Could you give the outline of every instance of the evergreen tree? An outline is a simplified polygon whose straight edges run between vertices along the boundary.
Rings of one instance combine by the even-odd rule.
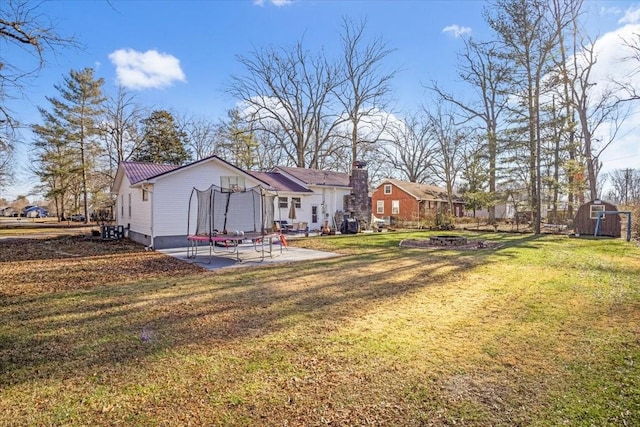
[[[463,162],[462,174],[465,184],[461,187],[460,191],[464,196],[466,203],[466,208],[472,211],[475,219],[477,209],[494,207],[492,202],[493,194],[487,191],[488,177],[490,175],[491,153],[487,153],[486,146],[479,140],[475,144],[470,143],[465,146],[462,156],[462,164]],[[495,211],[493,218],[490,214],[488,219],[492,224],[495,220]]]
[[[65,129],[63,129],[58,119],[44,109],[40,109],[44,124],[31,126],[36,137],[34,144],[34,154],[33,171],[40,179],[41,183],[39,187],[45,197],[53,199],[56,215],[59,220],[64,220],[72,182],[77,179],[79,172],[77,149],[67,142]]]
[[[143,140],[133,158],[133,160],[142,162],[161,163],[181,165],[189,161],[192,158],[189,152],[185,147],[185,143],[186,137],[185,133],[179,130],[171,113],[164,110],[157,110],[152,112],[148,118],[142,120],[143,130]]]
[[[85,221],[89,218],[88,211],[88,181],[97,151],[97,138],[100,133],[98,123],[102,117],[105,98],[102,94],[103,79],[95,79],[93,69],[86,68],[80,71],[71,70],[69,76],[65,77],[62,84],[53,86],[60,92],[61,98],[46,98],[51,104],[51,112],[39,109],[46,123],[42,126],[34,126],[34,130],[39,137],[36,146],[40,145],[39,160],[43,165],[51,166],[60,181],[55,184],[55,188],[68,188],[76,182],[80,185],[75,185],[82,197],[82,204]],[[53,182],[46,181],[52,177],[47,175],[45,166],[42,177],[44,187],[52,188]],[[74,155],[77,161],[73,168],[69,163],[69,157]],[[63,153],[62,157],[49,155],[56,152]],[[73,174],[77,174],[78,180],[74,183]]]

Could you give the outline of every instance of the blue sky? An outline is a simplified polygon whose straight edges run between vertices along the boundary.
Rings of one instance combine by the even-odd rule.
[[[394,82],[393,108],[400,116],[413,112],[427,100],[424,85],[436,80],[443,87],[456,88],[456,55],[462,46],[460,32],[478,39],[488,39],[492,35],[483,20],[482,13],[486,3],[479,0],[456,1],[378,0],[288,0],[166,1],[47,1],[40,6],[40,11],[52,20],[60,34],[75,37],[82,45],[82,49],[66,49],[48,58],[48,65],[27,87],[23,98],[10,105],[21,121],[28,123],[39,120],[37,106],[50,107],[44,97],[59,95],[52,85],[61,83],[71,69],[94,68],[97,76],[105,79],[105,92],[114,93],[118,82],[130,88],[140,104],[218,120],[236,103],[223,91],[232,75],[242,71],[236,57],[268,45],[286,47],[301,39],[309,50],[324,49],[329,56],[338,53],[340,24],[343,16],[354,20],[367,19],[367,36],[381,37],[395,50],[389,58],[389,66],[400,70]],[[624,1],[587,1],[588,25],[592,35],[602,35],[628,24],[631,11],[640,10],[640,3]],[[36,183],[26,172],[27,146],[18,149],[15,185],[0,195],[9,198],[26,193]],[[640,151],[632,147],[618,150],[618,157],[626,156],[626,167],[640,167]],[[27,66],[33,58],[17,50],[14,62]]]

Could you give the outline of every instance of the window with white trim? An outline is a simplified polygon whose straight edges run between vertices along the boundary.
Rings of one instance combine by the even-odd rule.
[[[291,203],[295,205],[295,207],[299,209],[299,208],[303,207],[301,205],[301,198],[299,197],[292,197],[291,199]]]
[[[390,184],[385,184],[383,190],[384,194],[387,195],[388,195],[392,194],[392,185]]]
[[[142,189],[142,201],[148,201],[149,197],[148,195],[148,191],[144,189]]]
[[[279,208],[288,208],[288,198],[279,196],[278,198]]]
[[[128,193],[128,214],[130,218],[132,214],[132,206],[131,199],[132,201],[131,194],[131,193]]]
[[[605,210],[605,206],[600,204],[601,205],[590,205],[590,218],[593,219],[597,219],[598,217],[598,213],[600,212],[604,212]]]
[[[376,213],[379,214],[384,214],[384,201],[382,200],[378,200],[380,201],[377,201]]]
[[[400,207],[399,200],[392,200],[391,213],[394,214],[399,214],[400,212]]]

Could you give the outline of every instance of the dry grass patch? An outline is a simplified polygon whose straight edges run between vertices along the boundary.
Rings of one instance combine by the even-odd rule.
[[[421,235],[377,235],[296,240],[293,244],[342,252],[341,258],[296,264],[207,273],[166,260],[167,272],[140,272],[137,279],[92,279],[91,286],[40,290],[32,282],[30,292],[3,291],[0,316],[7,321],[0,327],[0,424],[95,425],[477,425],[632,425],[639,422],[640,386],[640,319],[637,280],[640,250],[620,241],[581,241],[558,237],[494,236],[504,247],[497,251],[435,252],[398,248],[399,239]],[[83,262],[123,263],[129,254],[143,266],[158,255],[113,247],[112,252],[83,257]],[[47,276],[62,277],[54,265],[70,261],[65,254],[49,261],[31,254],[29,262],[42,262]],[[60,246],[56,249],[65,253],[73,248]],[[19,269],[17,259],[5,261]]]
[[[0,294],[5,295],[34,294],[81,289],[88,289],[107,284],[119,284],[160,277],[172,277],[202,271],[197,266],[184,263],[158,253],[145,251],[144,247],[125,241],[101,241],[80,235],[45,239],[23,239],[7,241],[0,241],[0,267],[2,274],[2,281],[0,285]]]

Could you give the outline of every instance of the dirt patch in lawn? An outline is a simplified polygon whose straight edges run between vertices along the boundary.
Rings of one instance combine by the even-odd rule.
[[[126,240],[118,241],[104,241],[84,235],[78,236],[65,236],[54,238],[38,238],[0,241],[0,270],[2,278],[0,282],[0,294],[5,296],[90,288],[108,283],[115,284],[132,282],[137,280],[176,276],[203,271],[200,267],[180,261],[160,253],[148,251],[142,246]]]

